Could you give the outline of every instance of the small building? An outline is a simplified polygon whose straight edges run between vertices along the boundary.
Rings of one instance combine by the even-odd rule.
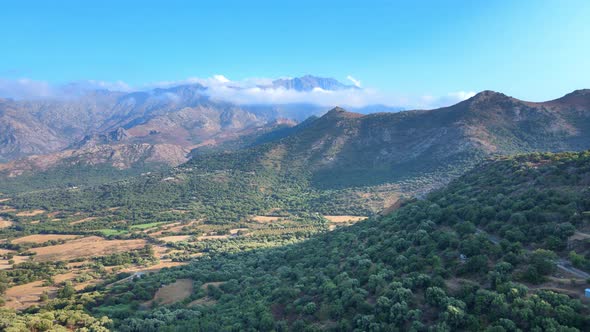
[[[586,288],[585,291],[585,297],[590,298],[590,288]]]

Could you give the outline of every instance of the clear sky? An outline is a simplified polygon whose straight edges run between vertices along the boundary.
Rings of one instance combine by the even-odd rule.
[[[527,100],[547,100],[580,88],[590,88],[590,0],[402,1],[304,1],[109,1],[43,1],[2,1],[0,13],[0,79],[27,78],[55,83],[87,79],[124,82],[137,86],[159,81],[181,80],[190,77],[208,77],[218,74],[237,80],[253,77],[297,76],[307,74],[331,77],[344,81],[349,74],[368,86],[392,93],[441,96],[454,91],[496,90]]]

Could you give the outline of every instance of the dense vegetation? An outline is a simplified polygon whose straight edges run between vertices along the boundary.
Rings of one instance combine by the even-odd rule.
[[[397,330],[479,330],[500,331],[532,330],[589,330],[588,307],[580,301],[586,281],[571,277],[566,278],[570,285],[560,290],[548,284],[548,277],[556,271],[556,259],[565,259],[573,247],[576,254],[588,259],[588,240],[568,244],[568,237],[576,232],[583,233],[589,228],[590,192],[590,152],[562,154],[538,154],[505,158],[487,163],[454,182],[446,189],[433,193],[425,199],[408,204],[392,214],[318,236],[307,241],[278,248],[217,255],[195,261],[189,266],[164,271],[115,286],[86,308],[98,316],[107,315],[115,320],[115,329],[123,331],[249,330],[305,331],[326,330],[388,331]],[[150,299],[158,288],[181,278],[189,278],[195,281],[195,292],[188,298],[172,306],[139,311],[140,304]],[[199,305],[187,307],[188,303],[199,299]],[[559,293],[568,291],[573,288],[573,297]],[[216,286],[198,287],[216,281]]]
[[[25,172],[18,176],[10,176],[5,172],[0,172],[0,192],[7,194],[11,194],[41,190],[52,188],[62,189],[66,188],[88,186],[94,186],[139,175],[144,172],[168,169],[165,165],[152,164],[147,165],[139,164],[127,169],[119,169],[109,165],[85,165],[81,164],[71,165],[63,165],[44,171]]]

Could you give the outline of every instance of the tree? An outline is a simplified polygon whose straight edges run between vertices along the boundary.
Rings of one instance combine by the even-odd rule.
[[[58,298],[69,298],[73,296],[76,292],[75,288],[73,286],[71,281],[66,281],[64,285],[57,293]]]

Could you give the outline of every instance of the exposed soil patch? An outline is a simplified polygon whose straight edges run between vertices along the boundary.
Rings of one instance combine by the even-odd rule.
[[[333,223],[357,222],[367,219],[367,217],[365,216],[355,216],[347,215],[335,216],[325,215],[324,218]]]
[[[92,236],[70,241],[64,244],[30,249],[37,254],[34,259],[36,261],[59,261],[96,256],[100,256],[142,248],[146,245],[146,241],[141,239],[127,240],[109,240],[96,236]]]
[[[260,223],[267,223],[279,221],[281,217],[273,216],[256,216],[251,218],[254,221]]]
[[[13,266],[13,264],[10,264],[8,259],[0,259],[0,270],[4,270],[11,269]],[[11,259],[14,261],[14,264],[18,264],[29,261],[30,257],[31,256],[15,256]]]
[[[0,229],[5,228],[7,228],[13,225],[13,223],[11,221],[3,219],[4,218],[0,217]]]
[[[38,304],[41,295],[45,292],[47,292],[50,298],[53,297],[56,291],[56,287],[50,286],[42,286],[43,281],[37,281],[26,284],[12,287],[6,290],[5,298],[6,300],[6,307],[18,310],[24,309],[34,304]]]
[[[213,305],[217,303],[217,302],[218,301],[213,298],[207,296],[202,298],[191,302],[187,305],[187,307],[204,306],[209,306]]]
[[[197,237],[197,240],[201,241],[202,240],[208,240],[221,239],[225,239],[229,238],[229,235],[207,235],[205,236],[201,236]]]
[[[159,240],[167,242],[173,242],[171,243],[186,241],[190,238],[191,238],[191,235],[179,235],[175,236],[168,236],[160,238],[159,239]]]
[[[37,244],[46,242],[52,240],[68,240],[73,239],[79,237],[79,235],[52,234],[37,234],[35,235],[31,235],[18,238],[14,239],[15,240],[10,241],[15,244],[28,243],[35,243]]]
[[[175,303],[181,301],[185,299],[191,295],[193,291],[193,281],[190,279],[180,279],[175,282],[171,284],[163,286],[157,291],[155,295],[153,300],[145,304],[150,307],[152,303],[156,303],[162,305],[167,305]]]
[[[97,218],[95,217],[89,217],[87,218],[86,218],[79,220],[68,223],[71,225],[74,225],[82,223],[89,221],[94,220]]]
[[[208,283],[204,283],[201,287],[202,289],[206,289],[210,286],[218,287],[226,282],[206,282]]]
[[[24,211],[16,213],[16,216],[23,217],[30,217],[39,215],[45,213],[45,210],[33,210],[31,211]]]

